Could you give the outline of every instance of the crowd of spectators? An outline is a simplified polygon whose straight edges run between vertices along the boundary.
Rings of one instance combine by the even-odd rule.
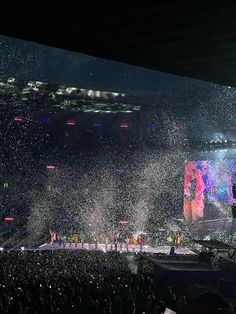
[[[159,283],[154,280],[152,263],[144,258],[146,254],[142,253],[134,254],[114,252],[88,251],[76,251],[57,250],[55,251],[16,251],[0,253],[1,276],[0,285],[0,313],[28,314],[59,313],[91,313],[96,314],[115,313],[120,314],[125,313],[129,314],[142,313],[158,314],[163,313],[167,307],[179,314],[193,314],[197,306],[193,306],[190,313],[190,308],[192,304],[184,294],[181,285],[174,287],[164,280]],[[212,311],[211,313],[234,313],[227,304],[222,302],[217,306],[222,312]],[[211,312],[197,312],[201,313],[209,313]]]

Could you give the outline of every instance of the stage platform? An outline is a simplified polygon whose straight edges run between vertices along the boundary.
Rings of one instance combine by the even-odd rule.
[[[75,243],[69,244],[71,243],[67,243],[59,245],[58,243],[45,243],[43,244],[36,249],[39,250],[63,250],[61,249],[68,250],[87,250],[85,251],[99,250],[104,252],[115,251],[115,245],[108,244],[106,245],[102,243],[98,243],[97,246],[93,243],[94,244],[84,243],[83,246],[81,242],[76,245]],[[164,246],[152,247],[147,245],[143,245],[142,252],[150,253],[155,254],[168,254],[169,256],[171,246]],[[136,253],[140,252],[140,246],[136,246],[134,249],[131,244],[128,247],[128,251],[125,245],[122,246],[118,245],[117,247],[117,251],[122,252],[134,252]],[[175,254],[182,255],[196,255],[193,251],[186,247],[175,247]]]

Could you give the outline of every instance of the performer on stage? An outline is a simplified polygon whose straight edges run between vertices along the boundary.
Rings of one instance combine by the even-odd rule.
[[[73,237],[74,242],[75,244],[76,249],[77,247],[79,238],[77,233],[75,233]]]
[[[105,239],[105,251],[107,251],[108,247],[109,239],[107,236]]]
[[[129,250],[130,238],[128,237],[126,237],[125,240],[126,251],[128,252]]]
[[[53,245],[57,240],[57,235],[55,231],[51,229],[49,229],[49,233],[51,238],[51,244]]]
[[[139,235],[138,242],[140,246],[140,252],[142,252],[143,247],[144,243],[144,239],[141,235],[140,237]]]
[[[119,250],[122,251],[123,238],[122,237],[119,233],[117,237],[117,242],[119,245]]]
[[[181,245],[183,240],[180,234],[178,233],[176,236],[175,240],[175,244],[176,246],[180,246]]]
[[[132,250],[134,253],[135,249],[137,243],[137,239],[133,237],[131,242],[132,246]]]
[[[58,234],[57,237],[57,239],[58,241],[60,247],[62,243],[62,235]]]
[[[114,241],[115,251],[117,251],[118,237],[118,235],[117,235],[114,237]]]

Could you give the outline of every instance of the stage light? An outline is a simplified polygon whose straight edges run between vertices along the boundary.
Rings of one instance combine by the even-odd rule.
[[[116,169],[116,172],[120,174],[125,172],[125,170],[121,168],[117,168],[119,169]]]
[[[24,251],[25,249],[26,248],[22,246],[21,249],[21,251]]]
[[[120,128],[128,128],[128,123],[124,123],[124,122],[120,124]]]
[[[52,172],[58,170],[58,167],[57,167],[53,165],[47,165],[46,167],[48,171]]]
[[[7,216],[3,219],[6,221],[14,221],[14,218],[13,217],[9,215],[10,216]]]
[[[223,141],[226,143],[227,143],[227,140]]]
[[[44,124],[48,124],[49,122],[49,120],[45,119],[41,119],[43,120],[39,120],[38,122]]]
[[[9,184],[5,182],[4,185],[3,183],[4,189],[5,189],[9,187]]]
[[[1,253],[4,249],[3,247],[0,247],[0,248]]]
[[[75,124],[75,120],[68,120],[67,123],[67,125],[72,126],[76,125]]]
[[[17,116],[13,119],[18,122],[19,122],[23,121],[23,117],[21,116]]]

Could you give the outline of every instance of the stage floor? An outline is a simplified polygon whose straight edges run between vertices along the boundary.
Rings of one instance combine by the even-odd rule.
[[[95,244],[84,243],[84,246],[80,243],[76,244],[72,243],[73,244],[67,243],[60,245],[57,243],[52,244],[50,243],[45,243],[38,247],[38,250],[59,250],[63,249],[68,250],[87,250],[85,251],[99,250],[104,252],[109,251],[115,251],[115,245],[107,244],[109,245],[98,243],[96,248]],[[169,255],[171,246],[164,246],[152,247],[147,245],[143,245],[142,252],[150,253],[155,254],[160,254],[160,253]],[[134,249],[130,244],[128,247],[128,251],[127,250],[126,246],[122,245],[122,248],[119,244],[117,247],[117,251],[122,252],[135,252],[140,252],[140,246],[136,246]],[[186,247],[175,247],[175,253],[181,255],[194,255],[195,253],[188,248]]]

